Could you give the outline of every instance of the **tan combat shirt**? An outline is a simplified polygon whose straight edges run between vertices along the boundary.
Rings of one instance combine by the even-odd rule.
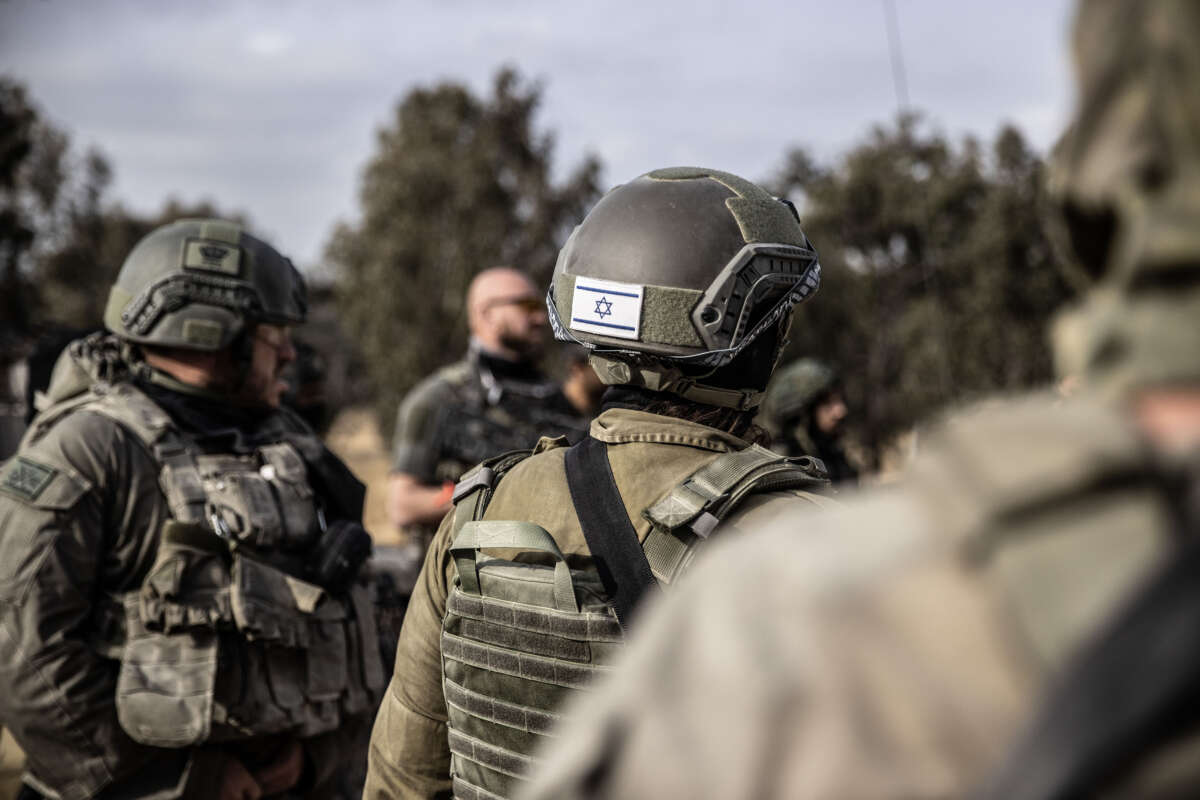
[[[962,798],[985,779],[1013,741],[1047,679],[1161,555],[1171,534],[1163,499],[1150,475],[1143,445],[1110,412],[1083,404],[1067,407],[1035,399],[969,414],[930,437],[929,453],[906,485],[849,500],[845,510],[788,520],[740,540],[721,542],[676,591],[647,615],[612,679],[580,701],[527,796],[541,800],[552,798]]]
[[[443,694],[440,639],[448,589],[455,576],[453,562],[448,553],[451,516],[443,522],[431,546],[409,606],[401,636],[394,674],[375,724],[370,747],[366,798],[417,798],[450,793],[447,713]],[[607,452],[616,482],[640,540],[650,532],[650,523],[639,513],[719,454],[747,447],[745,440],[702,425],[638,411],[615,409],[604,412],[591,423],[590,435],[610,445]],[[590,554],[571,501],[563,464],[566,448],[557,448],[538,453],[517,465],[503,478],[487,509],[485,519],[530,521],[549,530],[573,567]],[[784,510],[815,507],[830,501],[809,495],[777,493],[751,496],[720,528],[722,537],[756,528]]]

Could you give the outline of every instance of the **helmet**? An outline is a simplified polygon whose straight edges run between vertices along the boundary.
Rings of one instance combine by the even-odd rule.
[[[1189,0],[1166,0],[1154,3],[1123,3],[1095,0],[1081,4],[1074,31],[1074,50],[1080,93],[1079,106],[1073,123],[1055,149],[1048,187],[1061,211],[1075,275],[1088,291],[1080,305],[1061,314],[1052,333],[1059,372],[1079,375],[1105,393],[1118,395],[1131,388],[1149,384],[1200,381],[1200,145],[1200,6]]]
[[[838,384],[838,376],[832,368],[814,359],[805,358],[793,362],[777,372],[767,390],[761,413],[773,429],[780,430],[785,422],[801,415],[813,405],[823,394]]]
[[[744,409],[756,406],[781,348],[793,308],[816,292],[821,277],[817,254],[801,228],[795,209],[749,181],[717,170],[685,167],[652,171],[607,193],[573,232],[559,255],[547,300],[551,324],[557,339],[579,343],[591,351],[591,361],[602,381],[671,392],[702,403]],[[758,370],[734,370],[740,362],[754,362]]]
[[[138,343],[215,352],[232,344],[249,323],[299,324],[305,320],[307,306],[304,281],[289,259],[233,223],[211,219],[188,219],[161,226],[139,241],[127,257],[110,292],[104,316],[105,327],[122,339]]]

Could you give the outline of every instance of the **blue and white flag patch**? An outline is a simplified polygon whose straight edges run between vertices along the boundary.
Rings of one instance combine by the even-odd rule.
[[[644,287],[639,285],[577,277],[574,287],[570,328],[580,331],[613,337],[635,340],[639,339],[640,321]]]

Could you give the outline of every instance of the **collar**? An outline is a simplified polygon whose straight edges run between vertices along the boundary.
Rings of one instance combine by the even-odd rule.
[[[740,438],[714,428],[676,418],[620,407],[607,409],[592,421],[589,432],[592,437],[609,444],[640,442],[687,446],[717,452],[730,452],[747,448],[749,443]]]

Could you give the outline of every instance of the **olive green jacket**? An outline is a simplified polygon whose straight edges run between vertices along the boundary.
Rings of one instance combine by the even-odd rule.
[[[447,714],[443,692],[440,641],[448,589],[454,578],[454,564],[448,553],[451,516],[443,522],[429,550],[402,628],[394,674],[377,718],[371,740],[366,798],[429,797],[450,792]],[[603,413],[592,422],[590,435],[610,445],[607,452],[616,482],[640,540],[650,532],[650,524],[640,512],[719,454],[747,447],[746,441],[702,425],[638,411],[614,409]],[[588,566],[589,552],[569,495],[564,469],[565,447],[548,448],[545,439],[534,456],[518,464],[503,478],[486,510],[485,519],[530,521],[550,531],[572,567]],[[831,502],[818,496],[796,493],[753,494],[718,528],[722,537],[757,528],[784,512]]]
[[[968,413],[928,438],[928,451],[906,484],[850,499],[845,510],[793,518],[745,538],[719,543],[683,586],[647,615],[612,679],[581,701],[532,786],[530,798],[934,798],[967,797],[1006,752],[1047,681],[1167,549],[1173,528],[1144,444],[1105,408],[1034,398]],[[1188,763],[1195,781],[1200,760],[1194,750]],[[1143,783],[1132,796],[1148,797]]]
[[[120,727],[115,704],[119,662],[108,638],[121,613],[120,596],[138,589],[156,558],[160,529],[171,514],[159,483],[160,468],[143,442],[114,419],[83,407],[69,412],[42,433],[36,420],[29,438],[0,472],[0,723],[25,751],[32,781],[44,794],[74,800],[98,795],[115,798],[146,797],[153,788],[163,792],[155,797],[207,796],[236,744],[223,748],[162,749],[137,743]],[[347,759],[348,739],[335,732],[303,742],[318,783]],[[303,427],[289,416],[279,422]],[[84,371],[95,365],[79,364]]]

